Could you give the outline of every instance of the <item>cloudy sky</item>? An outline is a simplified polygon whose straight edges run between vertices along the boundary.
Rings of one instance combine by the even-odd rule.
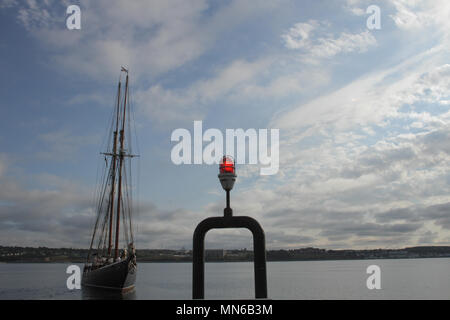
[[[265,229],[268,249],[312,246],[326,248],[393,248],[421,245],[450,245],[450,2],[446,0],[421,1],[391,0],[304,1],[284,0],[262,1],[213,1],[201,0],[129,1],[121,0],[71,1],[0,0],[0,245],[88,247],[95,215],[93,208],[99,153],[114,103],[115,92],[121,65],[129,67],[140,154],[138,169],[137,248],[191,248],[194,228],[205,217],[222,215],[225,199],[217,178],[217,165],[174,165],[170,159],[172,131],[178,128],[193,130],[193,120],[203,120],[203,128],[263,128],[280,130],[280,169],[276,175],[260,177],[258,165],[240,165],[232,199],[233,214],[254,216]],[[208,232],[206,248],[252,248],[251,233],[245,230],[220,230]],[[81,30],[68,30],[66,9],[71,3],[81,7]],[[381,29],[368,29],[366,21],[372,15],[365,10],[371,5],[380,7]]]

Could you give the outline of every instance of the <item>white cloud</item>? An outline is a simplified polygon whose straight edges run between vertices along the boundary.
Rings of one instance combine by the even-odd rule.
[[[318,45],[311,48],[311,52],[314,56],[325,57],[331,57],[340,53],[361,52],[367,51],[369,47],[376,45],[376,41],[373,35],[369,31],[365,31],[357,34],[352,34],[343,32],[336,39],[330,38],[322,38],[318,39]]]
[[[296,144],[285,145],[285,149],[281,152],[284,175],[267,182],[261,181],[243,194],[239,194],[233,201],[239,210],[257,217],[265,227],[267,232],[278,235],[279,245],[306,246],[305,242],[283,242],[282,232],[311,237],[315,246],[327,247],[337,245],[341,247],[351,246],[356,248],[391,243],[397,247],[417,244],[422,245],[419,238],[428,231],[435,234],[434,243],[448,244],[450,240],[450,232],[448,220],[442,220],[442,215],[434,215],[429,207],[440,205],[447,205],[450,201],[448,179],[450,152],[449,144],[450,122],[443,116],[444,124],[435,126],[420,134],[413,134],[405,141],[404,136],[393,133],[385,139],[381,138],[371,147],[349,135],[338,144],[334,142],[332,135],[320,144],[306,148]],[[413,212],[420,209],[421,217],[419,221],[410,221],[406,215],[401,221],[404,226],[397,224],[397,217],[388,213],[399,209]],[[333,239],[334,235],[340,235],[342,243],[334,243]],[[384,217],[383,224],[375,222],[380,216]],[[286,158],[286,152],[290,153],[288,162]]]
[[[253,62],[249,62],[241,60],[234,61],[222,69],[214,76],[209,79],[197,81],[187,88],[176,90],[166,89],[159,85],[155,85],[144,91],[136,92],[136,100],[140,106],[143,113],[148,115],[150,119],[158,119],[156,121],[164,124],[197,120],[203,117],[211,102],[225,97],[238,87],[253,79],[263,70],[270,65],[270,60],[263,59]]]
[[[100,139],[98,135],[87,135],[89,134],[81,135],[75,134],[67,130],[59,130],[38,135],[39,148],[34,155],[41,160],[62,161],[66,161],[74,158],[81,148],[87,146],[87,145],[98,144]]]
[[[450,113],[441,107],[448,104],[449,81],[448,64],[442,64],[447,49],[439,45],[391,68],[374,72],[354,81],[340,89],[281,113],[274,118],[270,126],[280,128],[280,174],[269,181],[277,186],[268,191],[269,182],[259,179],[254,188],[262,191],[267,202],[259,200],[261,208],[271,208],[269,213],[262,218],[273,233],[280,234],[281,228],[293,234],[310,236],[316,246],[377,246],[381,243],[391,243],[397,246],[419,244],[426,234],[434,234],[433,243],[450,243],[449,223],[431,209],[435,206],[448,207],[450,190],[448,183],[450,148],[448,136],[450,132]],[[410,225],[408,219],[401,220],[404,225],[396,225],[389,217],[389,212],[401,208],[411,213],[420,211],[420,219]],[[238,205],[243,206],[253,200],[247,194]],[[386,224],[377,224],[378,215],[384,215]],[[253,215],[259,209],[250,209]]]
[[[264,59],[253,62],[249,62],[241,60],[234,61],[222,69],[214,76],[209,79],[197,81],[187,88],[176,90],[165,89],[159,85],[152,86],[148,90],[142,91],[136,93],[136,100],[140,106],[143,113],[147,115],[149,119],[157,119],[157,121],[152,120],[161,124],[185,122],[202,119],[210,104],[220,98],[224,98],[245,83],[252,80],[270,65],[270,60]]]
[[[330,81],[330,76],[327,70],[311,70],[307,68],[292,68],[289,62],[285,61],[286,57],[274,55],[260,58],[253,61],[239,60],[232,61],[207,79],[199,80],[184,88],[174,89],[165,88],[160,85],[155,85],[146,90],[135,92],[136,100],[142,113],[147,115],[152,122],[166,125],[190,122],[203,118],[217,101],[224,101],[239,102],[270,98],[275,99],[286,97],[290,95],[298,95],[325,85]]]
[[[450,4],[447,0],[427,1],[418,1],[397,0],[390,2],[395,8],[396,12],[390,16],[398,27],[407,31],[416,32],[421,29],[432,27],[436,30],[438,30],[448,35],[448,33],[450,22],[448,18],[450,14]]]
[[[411,2],[401,0],[392,1],[397,11],[391,17],[399,28],[408,29],[416,29],[428,26],[432,21],[432,16],[427,12],[421,10],[417,10],[419,6],[419,2],[415,1]]]
[[[65,179],[55,175],[46,173],[17,175],[17,171],[21,169],[14,166],[6,167],[7,155],[3,154],[0,158],[0,169],[4,175],[0,175],[0,245],[67,247],[88,248],[96,218],[94,192],[94,186],[88,186],[73,180]],[[180,209],[174,210],[163,210],[144,200],[140,203],[135,203],[133,216],[138,248],[170,248],[191,247],[192,233],[196,225],[202,218],[202,212],[192,212]]]
[[[110,107],[111,103],[111,99],[107,99],[102,95],[98,93],[81,93],[74,96],[67,100],[68,105],[78,105],[92,103],[92,102],[103,106],[107,106]]]
[[[349,9],[352,13],[353,14],[357,16],[362,16],[366,15],[366,11],[360,8],[353,7],[355,8],[349,8]]]
[[[81,30],[69,31],[65,29],[65,3],[55,3],[51,1],[39,2],[30,0],[17,5],[19,21],[40,41],[48,45],[51,62],[70,70],[97,78],[106,75],[117,75],[121,65],[127,65],[137,75],[150,75],[154,76],[180,66],[202,54],[212,39],[209,35],[199,29],[203,11],[209,8],[205,0],[198,0],[187,2],[178,0],[164,1],[137,1],[129,2],[117,0],[101,1],[82,1],[80,5],[82,17]]]
[[[136,78],[154,79],[161,75],[196,59],[210,49],[221,33],[228,32],[251,17],[267,11],[275,6],[276,2],[253,2],[231,1],[212,13],[204,13],[211,8],[207,0],[196,0],[188,2],[180,0],[161,1],[155,0],[139,0],[130,2],[118,0],[81,1],[80,5],[82,17],[81,30],[69,31],[65,29],[65,15],[61,13],[67,3],[55,3],[51,1],[39,2],[30,0],[18,6],[18,20],[41,42],[47,45],[49,53],[49,64],[98,79],[107,76],[116,76],[121,65],[127,66]]]
[[[320,36],[330,25],[326,22],[320,22],[311,20],[306,23],[297,23],[286,33],[282,35],[286,47],[290,49],[300,50],[306,59],[329,58],[342,53],[349,53],[354,52],[359,53],[367,51],[371,47],[377,44],[375,37],[368,30],[358,33],[341,32],[338,36],[326,34],[325,36]]]
[[[17,6],[18,4],[17,0],[1,0],[0,3],[0,8],[8,8]]]
[[[395,117],[399,108],[406,103],[411,104],[420,99],[446,104],[447,99],[445,93],[448,87],[448,65],[437,66],[433,61],[435,57],[445,52],[441,47],[437,47],[416,56],[390,69],[375,72],[359,79],[332,93],[299,106],[288,112],[278,115],[271,125],[289,130],[293,128],[304,130],[309,127],[315,130],[321,127],[332,127],[341,130],[370,123],[382,125],[386,117]],[[429,72],[425,71],[434,68]]]
[[[285,42],[286,47],[290,49],[299,49],[311,46],[311,41],[310,36],[311,32],[319,26],[319,22],[315,20],[311,20],[306,23],[297,23],[292,27],[291,27],[287,33],[282,35],[282,38]]]

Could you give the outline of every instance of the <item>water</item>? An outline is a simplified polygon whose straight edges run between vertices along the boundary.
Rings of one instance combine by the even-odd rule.
[[[338,261],[315,261],[267,262],[268,289],[269,298],[276,299],[450,299],[450,258],[435,258],[430,259],[366,260]],[[66,284],[67,276],[66,269],[70,264],[0,264],[0,299],[88,299],[105,297],[103,293],[93,293],[82,290],[68,290]],[[139,263],[136,290],[132,293],[122,297],[126,299],[191,299],[192,281],[192,263]],[[209,299],[243,299],[254,298],[253,262],[237,262],[235,263],[206,263],[205,268],[205,297]],[[378,265],[381,269],[381,290],[368,290],[365,282],[369,276],[366,272],[368,265]],[[112,299],[118,296],[107,296]]]

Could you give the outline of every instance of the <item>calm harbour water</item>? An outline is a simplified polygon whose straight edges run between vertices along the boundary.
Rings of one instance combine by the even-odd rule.
[[[269,298],[276,299],[450,299],[450,258],[425,259],[365,260],[339,261],[315,261],[267,262],[268,291]],[[92,293],[81,290],[68,290],[66,284],[67,277],[66,269],[70,264],[4,264],[0,265],[0,299],[86,299],[106,297],[102,294]],[[127,299],[191,299],[192,277],[192,263],[138,263],[138,274],[135,291],[123,297]],[[210,299],[243,299],[254,298],[253,262],[235,262],[233,263],[206,263],[205,268],[205,298]],[[381,290],[368,290],[365,282],[369,276],[366,272],[368,265],[378,265],[381,269]]]

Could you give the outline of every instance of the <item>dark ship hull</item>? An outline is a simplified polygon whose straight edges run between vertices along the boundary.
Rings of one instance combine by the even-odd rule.
[[[83,272],[82,285],[87,287],[94,288],[115,290],[123,292],[126,292],[134,289],[137,269],[131,258],[129,258],[123,261],[113,263],[94,269],[85,268]]]

